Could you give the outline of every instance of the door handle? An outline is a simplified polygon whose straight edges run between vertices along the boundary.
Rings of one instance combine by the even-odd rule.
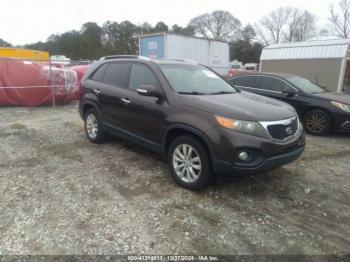
[[[120,99],[126,104],[130,104],[132,102],[128,99],[126,98],[122,98],[124,99]]]
[[[93,90],[96,94],[100,94],[102,92],[98,89],[95,89]]]

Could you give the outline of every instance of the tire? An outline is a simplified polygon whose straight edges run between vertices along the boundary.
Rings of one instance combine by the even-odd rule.
[[[84,126],[86,135],[89,141],[93,143],[98,144],[105,142],[107,139],[107,132],[102,129],[102,125],[100,117],[96,109],[92,108],[87,111],[84,115]]]
[[[323,136],[329,134],[331,130],[332,126],[332,122],[331,118],[327,112],[323,110],[314,110],[307,112],[303,118],[302,122],[305,129],[307,133],[318,136]]]
[[[192,190],[197,191],[203,188],[208,186],[212,180],[213,176],[212,171],[211,173],[210,158],[208,152],[206,148],[201,141],[191,136],[186,136],[177,137],[171,144],[169,148],[168,155],[168,163],[171,174],[177,183],[183,187]]]

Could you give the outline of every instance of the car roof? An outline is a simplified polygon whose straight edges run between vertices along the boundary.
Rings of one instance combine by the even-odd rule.
[[[156,59],[151,59],[147,57],[138,56],[130,55],[117,55],[115,56],[109,56],[101,58],[99,61],[107,62],[122,62],[120,61],[127,62],[140,62],[160,64],[187,65],[197,65],[199,64],[195,61],[188,60],[184,59],[162,59],[164,60]]]
[[[286,73],[282,73],[268,72],[243,72],[238,75],[231,78],[235,78],[248,75],[261,76],[273,76],[286,79],[290,78],[296,75]]]

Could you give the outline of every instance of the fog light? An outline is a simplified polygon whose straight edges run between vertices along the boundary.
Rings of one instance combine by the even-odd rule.
[[[249,153],[244,151],[240,153],[239,154],[239,159],[242,161],[247,161],[249,158]]]

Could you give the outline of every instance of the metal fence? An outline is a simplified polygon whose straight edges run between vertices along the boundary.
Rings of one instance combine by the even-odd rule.
[[[85,62],[83,66],[80,61],[74,61],[66,62],[54,60],[38,60],[9,58],[0,58],[0,106],[32,106],[51,105],[54,107],[58,104],[62,104],[70,101],[79,99],[80,91],[79,89],[80,81],[88,66]]]

